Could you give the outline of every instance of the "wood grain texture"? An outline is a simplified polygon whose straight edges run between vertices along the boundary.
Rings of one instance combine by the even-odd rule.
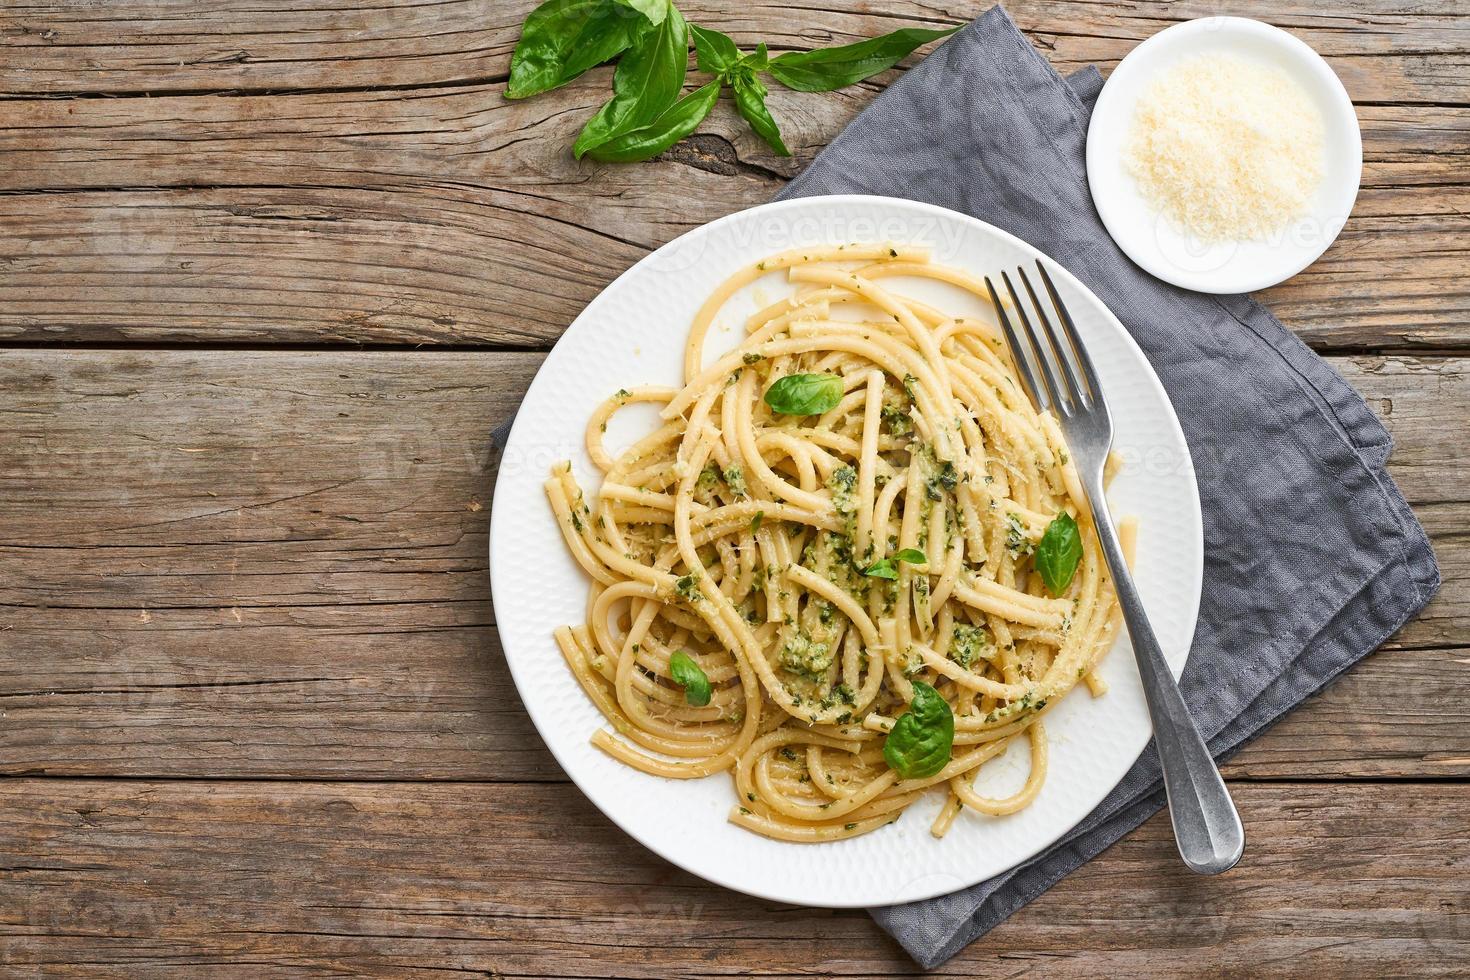
[[[526,353],[136,352],[13,351],[0,356],[0,413],[9,434],[0,454],[0,772],[209,777],[555,780],[563,778],[523,716],[497,645],[486,570],[488,504],[498,466],[548,467],[574,447],[546,446],[525,458],[499,460],[491,451],[488,431],[512,412],[542,355]],[[1470,776],[1470,710],[1463,698],[1470,599],[1464,494],[1470,471],[1448,419],[1470,415],[1470,360],[1359,357],[1334,360],[1381,413],[1399,441],[1392,468],[1432,533],[1448,580],[1441,595],[1385,649],[1239,756],[1231,771],[1254,778]]]
[[[521,20],[535,3],[488,0],[413,0],[368,7],[339,0],[233,0],[203,5],[184,0],[147,0],[121,6],[31,1],[0,14],[0,93],[30,95],[147,93],[410,87],[467,83],[505,77]],[[1470,31],[1455,0],[1413,4],[1399,0],[1364,0],[1329,10],[1307,1],[1245,0],[1230,6],[1229,14],[1267,20],[1294,32],[1328,59],[1356,101],[1469,104]],[[763,40],[775,51],[843,43],[913,24],[961,23],[982,13],[989,3],[921,3],[910,0],[835,8],[818,2],[776,3],[763,0],[733,8],[707,0],[680,4],[691,21],[728,32],[747,48]],[[1099,0],[1007,2],[1009,13],[1061,71],[1096,63],[1108,69],[1144,38],[1177,22],[1223,13],[1218,4],[1198,0],[1117,4]]]
[[[615,829],[565,780],[518,704],[499,645],[485,568],[489,498],[500,466],[545,466],[567,448],[499,461],[487,433],[513,410],[546,349],[598,290],[652,248],[701,223],[769,199],[899,72],[832,95],[772,94],[793,158],[774,158],[723,102],[697,138],[644,166],[576,164],[567,147],[609,86],[606,68],[543,98],[510,104],[500,95],[520,21],[534,0],[126,0],[21,0],[0,6],[0,976],[468,975],[498,977],[889,977],[920,972],[864,915],[782,907],[726,892],[667,866]],[[1009,12],[1059,71],[1111,66],[1140,40],[1175,22],[1226,12],[1283,25],[1323,53],[1357,102],[1366,147],[1363,189],[1343,235],[1316,265],[1261,298],[1364,393],[1398,441],[1391,469],[1432,537],[1446,581],[1438,598],[1386,645],[1244,750],[1226,767],[1251,840],[1242,866],[1209,882],[1181,870],[1165,819],[1157,817],[935,974],[940,976],[1462,976],[1470,959],[1470,870],[1462,847],[1470,809],[1470,466],[1463,449],[1470,385],[1470,24],[1460,0],[1242,1],[1014,0]],[[908,25],[964,21],[989,4],[689,0],[690,19],[781,50],[850,41]]]
[[[454,186],[406,188],[318,187],[243,187],[130,191],[91,190],[0,195],[0,340],[27,342],[369,344],[547,347],[605,285],[651,249],[706,220],[769,200],[782,186],[778,177],[759,171],[706,172],[674,159],[639,167],[578,170],[552,160],[546,185],[515,192]],[[1470,304],[1465,285],[1470,264],[1470,189],[1433,185],[1418,191],[1365,188],[1345,232],[1316,265],[1261,297],[1285,323],[1318,349],[1439,350],[1470,342]],[[625,202],[616,209],[596,205],[603,196]],[[566,189],[581,181],[586,192]]]
[[[10,54],[0,86],[22,98],[1,99],[0,200],[0,338],[29,342],[218,342],[442,344],[545,348],[600,288],[648,250],[703,222],[768,200],[873,97],[878,83],[821,96],[775,89],[771,103],[795,156],[775,158],[723,102],[696,140],[647,165],[614,166],[572,160],[568,148],[582,121],[608,94],[605,70],[527,102],[507,102],[500,85],[523,7],[508,4],[430,3],[350,9],[339,3],[200,6],[176,0],[114,14],[81,3],[29,6],[0,37]],[[1470,345],[1469,237],[1470,102],[1460,81],[1470,31],[1447,3],[1440,9],[1385,4],[1350,16],[1271,4],[1268,12],[1334,58],[1359,103],[1365,148],[1364,189],[1344,234],[1313,268],[1263,296],[1287,323],[1320,349],[1440,349]],[[1014,16],[1062,70],[1114,61],[1142,37],[1176,20],[1212,12],[1196,5],[1067,3],[1018,5]],[[880,13],[756,7],[735,18],[692,7],[691,16],[729,29],[746,43],[777,23],[776,46],[806,46],[871,34],[904,23],[955,20],[979,11],[899,4]],[[120,97],[33,98],[59,89]]]
[[[11,779],[0,784],[0,959],[9,975],[151,975],[234,967],[231,975],[256,976],[262,971],[394,975],[425,971],[493,977],[886,977],[921,973],[863,913],[781,907],[709,886],[655,858],[611,825],[570,785],[182,783]],[[1250,840],[1245,862],[1221,879],[1200,879],[1179,864],[1166,818],[1161,814],[933,975],[955,977],[1036,971],[1050,977],[1143,976],[1455,976],[1470,953],[1470,866],[1460,845],[1470,813],[1470,790],[1461,784],[1414,787],[1411,801],[1399,785],[1326,786],[1238,783],[1235,793]]]
[[[487,601],[456,601],[211,609],[7,610],[0,666],[0,774],[177,778],[384,779],[564,782],[565,778],[527,718],[506,667]],[[1465,778],[1470,775],[1470,707],[1463,698],[1470,654],[1465,648],[1387,648],[1377,652],[1241,752],[1225,769],[1230,778],[1277,779]]]

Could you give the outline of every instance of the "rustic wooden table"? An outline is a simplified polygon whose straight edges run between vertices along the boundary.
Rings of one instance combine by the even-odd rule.
[[[496,976],[885,976],[918,971],[864,914],[781,907],[714,888],[657,860],[614,828],[564,779],[517,703],[497,642],[486,571],[487,510],[496,467],[488,442],[562,329],[606,283],[654,246],[695,225],[769,198],[879,90],[873,83],[827,96],[772,94],[795,158],[773,158],[722,103],[704,134],[649,165],[577,165],[567,146],[607,87],[602,75],[514,105],[500,93],[526,0],[357,3],[344,0],[17,0],[0,10],[0,773],[0,974],[449,971]],[[1021,1],[1011,12],[1059,69],[1113,64],[1139,40],[1179,20],[1223,11],[1258,16],[1293,30],[1327,56],[1358,104],[1367,159],[1355,216],[1322,261],[1263,299],[1363,391],[1399,442],[1391,469],[1432,535],[1446,578],[1440,598],[1384,648],[1239,755],[1226,769],[1251,837],[1242,866],[1218,881],[1192,878],[1175,858],[1166,819],[1155,819],[940,970],[944,976],[1034,970],[1057,976],[1234,972],[1464,975],[1470,968],[1470,653],[1470,463],[1465,454],[1470,399],[1470,20],[1462,0],[1356,0],[1331,13],[1307,1],[1124,3]],[[780,48],[854,39],[911,23],[970,18],[983,7],[909,2],[800,5],[690,1],[690,18]]]

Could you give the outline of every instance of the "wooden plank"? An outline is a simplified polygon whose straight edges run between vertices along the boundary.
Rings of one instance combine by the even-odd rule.
[[[658,185],[645,176],[658,168],[576,163],[568,150],[584,119],[607,97],[607,78],[589,75],[546,96],[522,101],[505,100],[499,83],[393,91],[332,91],[274,95],[162,96],[157,98],[1,100],[8,126],[0,136],[9,166],[0,174],[0,189],[15,191],[129,187],[299,186],[391,188],[434,186],[537,191],[559,183],[554,199],[568,204],[585,202],[630,181],[652,194]],[[1451,105],[1410,106],[1366,104],[1358,108],[1365,141],[1365,188],[1397,188],[1456,183],[1468,153],[1462,137],[1470,123],[1470,107]],[[706,130],[741,151],[738,165],[792,176],[871,100],[878,86],[863,85],[820,96],[777,89],[770,96],[772,110],[783,122],[794,159],[774,157],[723,102]]]
[[[129,608],[290,605],[481,597],[491,470],[490,429],[510,417],[541,356],[491,353],[90,352],[11,351],[0,354],[0,382],[9,438],[0,445],[1,604]],[[1378,407],[1399,444],[1390,469],[1412,503],[1423,504],[1431,532],[1448,547],[1461,540],[1470,462],[1460,450],[1460,428],[1444,421],[1470,417],[1470,358],[1360,357],[1332,361]],[[1442,632],[1419,634],[1429,644],[1463,643],[1470,610],[1452,586],[1441,599]],[[571,447],[561,447],[542,458],[504,463],[547,468]]]
[[[0,414],[7,432],[0,454],[0,772],[87,775],[470,779],[560,779],[516,699],[494,635],[486,567],[488,507],[495,470],[487,433],[511,413],[541,356],[525,353],[10,352],[0,354]],[[1470,608],[1468,468],[1449,420],[1470,414],[1470,359],[1335,358],[1385,418],[1400,442],[1393,469],[1434,537],[1447,580],[1442,594],[1382,652],[1240,756],[1235,771],[1256,777],[1462,776],[1470,773],[1470,708],[1462,698]],[[502,465],[550,466],[549,455]]]
[[[1224,8],[1207,0],[1132,3],[1123,8],[1105,1],[1068,4],[1024,2],[1004,4],[1018,24],[1062,72],[1094,64],[1107,73],[1137,44],[1160,30],[1190,19],[1222,15],[1249,17],[1273,24],[1304,40],[1328,61],[1356,103],[1374,102],[1433,103],[1465,102],[1464,71],[1470,49],[1470,30],[1454,4],[1361,3],[1333,4],[1249,2]]]
[[[140,971],[261,970],[387,974],[425,968],[503,977],[895,976],[920,973],[861,911],[835,912],[773,905],[710,886],[654,857],[606,821],[569,785],[183,783],[120,781],[6,780],[0,786],[0,935],[7,972],[138,976]],[[1470,867],[1460,845],[1470,813],[1470,787],[1449,784],[1324,786],[1238,783],[1234,788],[1250,842],[1242,865],[1219,879],[1193,877],[1178,860],[1166,818],[1161,814],[935,973],[953,977],[1041,962],[1048,977],[1169,977],[1195,973],[1206,950],[1212,974],[1456,976],[1469,954]]]
[[[610,231],[587,230],[552,200],[444,187],[417,195],[352,188],[238,188],[196,191],[68,193],[0,197],[0,324],[0,337],[29,341],[465,344],[547,348],[602,287],[648,251],[630,238],[634,213],[608,208]],[[705,174],[686,182],[738,210],[738,186],[748,181]],[[652,228],[640,234],[673,237],[677,229]]]
[[[1224,770],[1230,778],[1343,780],[1347,779],[1470,779],[1470,741],[1464,735],[1470,714],[1464,707],[1464,692],[1470,672],[1470,650],[1460,647],[1432,650],[1380,649],[1282,720],[1231,760]]]
[[[0,190],[21,192],[0,198],[0,336],[25,341],[231,341],[485,344],[545,348],[600,288],[650,249],[703,222],[770,199],[872,97],[871,85],[821,97],[777,91],[772,110],[784,121],[795,157],[775,158],[724,103],[696,143],[638,167],[572,161],[568,148],[582,119],[606,96],[604,77],[579,81],[544,99],[507,103],[496,83],[396,92],[337,91],[276,95],[2,101]],[[1264,297],[1311,342],[1326,349],[1470,347],[1470,288],[1465,287],[1470,198],[1461,176],[1470,164],[1470,107],[1364,105],[1365,189],[1343,236],[1313,268]]]
[[[420,602],[213,609],[6,609],[0,639],[0,775],[324,779],[509,780],[558,781],[566,779],[527,718],[506,667],[487,601]],[[1263,779],[1460,778],[1470,776],[1470,707],[1463,696],[1470,652],[1463,648],[1382,649],[1242,752],[1227,768],[1228,775]]]
[[[20,94],[213,92],[327,88],[379,88],[463,83],[505,76],[521,19],[534,4],[491,0],[443,0],[366,7],[337,0],[234,0],[202,5],[183,0],[144,0],[99,6],[74,2],[32,2],[0,18],[0,92]],[[1230,13],[1266,20],[1292,31],[1327,57],[1355,99],[1364,101],[1469,102],[1470,32],[1453,0],[1411,4],[1398,0],[1360,0],[1328,10],[1304,0],[1286,3],[1249,0],[1231,6]],[[982,7],[957,3],[923,4],[905,1],[838,11],[817,3],[756,2],[735,9],[705,0],[679,5],[693,21],[731,33],[747,48],[762,40],[775,51],[851,41],[911,24],[959,23],[976,15]],[[1176,22],[1221,13],[1217,5],[1197,0],[1182,3],[1142,2],[1122,6],[1097,0],[1066,2],[1019,1],[1006,5],[1021,28],[1064,70],[1095,63],[1108,69],[1142,39]]]
[[[451,187],[390,191],[355,188],[279,187],[69,192],[0,196],[0,338],[31,342],[185,342],[352,343],[547,347],[604,286],[649,250],[700,222],[769,199],[782,185],[775,175],[742,171],[723,176],[669,161],[595,173],[593,181],[614,181],[628,208],[569,207],[545,197]],[[1366,189],[1346,232],[1319,262],[1262,298],[1283,321],[1318,348],[1443,349],[1470,343],[1470,300],[1465,292],[1470,188]]]
[[[561,781],[566,779],[530,723],[507,670],[482,586],[478,602],[414,601],[361,605],[149,610],[3,610],[0,639],[0,774],[182,777]]]

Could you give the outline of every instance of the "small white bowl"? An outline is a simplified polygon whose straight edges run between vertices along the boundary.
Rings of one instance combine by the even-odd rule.
[[[1289,278],[1316,260],[1336,238],[1352,210],[1360,183],[1362,162],[1361,138],[1355,110],[1339,78],[1319,55],[1297,37],[1260,21],[1234,17],[1211,17],[1190,21],[1164,30],[1138,45],[1115,69],[1098,98],[1090,123],[1087,145],[1087,172],[1093,201],[1112,238],[1133,261],[1158,278],[1183,287],[1207,293],[1232,294],[1260,290]],[[1324,124],[1325,159],[1322,181],[1306,213],[1266,240],[1205,243],[1180,231],[1146,202],[1124,164],[1124,150],[1138,100],[1158,75],[1182,60],[1205,54],[1230,55],[1267,64],[1289,74],[1318,105]]]

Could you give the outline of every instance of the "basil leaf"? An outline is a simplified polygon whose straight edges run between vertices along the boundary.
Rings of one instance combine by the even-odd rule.
[[[1071,583],[1083,553],[1080,531],[1076,522],[1069,514],[1062,512],[1049,524],[1036,547],[1035,554],[1035,565],[1049,591],[1059,597]]]
[[[738,47],[729,36],[721,32],[691,24],[691,31],[695,45],[697,66],[700,70],[717,75],[723,75],[738,62],[742,60]]]
[[[762,42],[758,44],[755,52],[745,55],[738,60],[737,66],[749,68],[754,71],[763,71],[767,69],[770,61],[766,44]]]
[[[687,69],[688,37],[687,24],[677,9],[670,3],[667,15],[659,25],[647,27],[634,44],[619,60],[613,81],[614,95],[583,128],[573,147],[574,156],[579,159],[590,150],[651,123],[678,99]]]
[[[883,558],[874,562],[863,571],[864,576],[888,580],[896,580],[898,576],[896,567],[892,558]]]
[[[708,705],[711,699],[711,685],[705,673],[687,652],[681,650],[673,653],[670,658],[670,674],[675,683],[684,688],[686,702],[692,706],[701,707]]]
[[[651,158],[693,132],[712,110],[718,98],[721,83],[713,81],[683,97],[667,109],[652,123],[589,150],[588,155],[597,160],[609,162],[635,162]]]
[[[761,526],[764,516],[764,511],[758,511],[752,518],[749,525],[751,533],[753,534],[758,531]]]
[[[865,576],[889,580],[896,580],[898,576],[897,569],[897,562],[903,562],[913,565],[921,565],[928,562],[925,553],[917,549],[902,549],[891,556],[877,560],[862,571]]]
[[[792,415],[819,415],[834,409],[841,400],[843,389],[842,377],[831,374],[795,374],[780,378],[768,388],[764,395],[764,400],[775,412]]]
[[[753,129],[779,156],[791,156],[781,137],[779,128],[765,105],[765,98],[769,91],[750,68],[742,68],[733,73],[730,80],[737,108]]]
[[[560,86],[627,49],[648,25],[644,19],[611,0],[547,0],[526,17],[512,58],[505,96],[512,99],[525,98]]]
[[[754,53],[742,55],[734,41],[724,33],[695,25],[690,25],[697,57],[697,67],[701,70],[721,77],[722,82],[732,82],[731,74],[734,69],[747,68],[753,71],[764,71],[770,63],[766,43],[759,43]]]
[[[830,91],[849,85],[878,73],[892,66],[921,45],[955,32],[956,28],[936,29],[905,28],[886,35],[839,47],[785,53],[772,60],[769,67],[770,74],[789,89],[810,92]]]
[[[669,0],[615,0],[621,5],[642,14],[650,24],[657,25],[662,23],[671,7]]]
[[[904,779],[923,779],[939,773],[950,762],[955,726],[952,709],[932,686],[922,681],[913,681],[914,696],[908,711],[899,717],[885,740],[883,752],[886,763]]]

